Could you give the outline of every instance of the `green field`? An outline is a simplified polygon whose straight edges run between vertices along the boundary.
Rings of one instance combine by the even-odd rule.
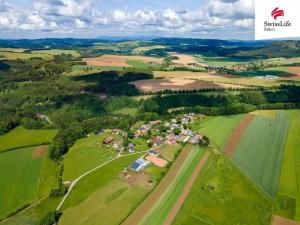
[[[22,207],[27,204],[31,204],[39,199],[48,195],[51,189],[56,187],[58,182],[55,175],[58,171],[53,162],[48,159],[47,154],[41,157],[33,158],[32,154],[36,147],[29,147],[3,153],[0,154],[0,200],[1,204],[0,211],[0,219],[5,217],[8,214]]]
[[[102,221],[102,224],[118,224],[128,216],[128,215],[146,195],[150,190],[141,185],[128,185],[127,182],[119,177],[120,173],[136,159],[142,155],[140,154],[133,154],[135,155],[130,155],[119,158],[90,174],[82,179],[73,190],[63,206],[63,215],[58,224],[78,224],[82,223],[91,224],[96,224]]]
[[[128,107],[117,110],[113,111],[113,115],[114,114],[130,115],[133,116],[137,114],[138,110],[137,108],[126,108]]]
[[[65,156],[63,160],[64,165],[63,180],[68,181],[73,180],[84,173],[111,159],[115,156],[117,152],[113,150],[109,149],[102,145],[103,139],[112,135],[106,134],[101,135],[92,135],[88,137],[79,140],[71,147],[69,151]]]
[[[61,197],[49,197],[39,202],[41,203],[21,213],[19,213],[13,217],[12,217],[4,222],[3,223],[3,224],[8,225],[35,225],[39,224],[41,219],[47,215],[50,211],[54,211],[59,203],[61,199]]]
[[[19,52],[13,51],[15,52],[5,51],[0,51],[0,59],[9,60],[13,60],[20,59],[24,60],[25,59],[35,58],[52,59],[53,57],[52,55],[40,53],[33,53]]]
[[[196,58],[199,62],[204,63],[211,66],[229,66],[239,64],[246,63],[250,62],[248,60],[238,59],[239,58],[222,57],[214,55],[210,56],[207,56],[197,55]]]
[[[190,176],[199,162],[202,156],[204,151],[196,148],[193,148],[186,159],[182,165],[180,170],[174,179],[170,184],[168,188],[160,197],[152,207],[150,211],[145,215],[140,224],[147,225],[155,225],[162,224],[168,215],[168,214],[176,202],[188,180]]]
[[[27,129],[21,126],[20,126],[5,134],[1,136],[0,137],[0,152],[8,150],[22,147],[38,145],[42,144],[46,144],[50,142],[56,134],[58,130],[51,129],[53,130],[33,130]]]
[[[169,144],[168,144],[166,145],[165,145],[157,149],[156,151],[160,153],[160,156],[169,161],[173,161],[175,157],[178,152],[182,147],[182,145],[178,144],[173,145]]]
[[[161,69],[161,65],[159,64],[149,64],[144,62],[140,60],[127,60],[127,64],[131,65],[133,68],[140,69],[144,69],[159,70]]]
[[[232,164],[229,160],[223,157],[219,158],[215,155],[211,155],[206,164],[200,172],[188,196],[174,220],[173,225],[229,225],[270,225],[272,214],[272,204],[249,183],[248,179],[241,175],[237,169]],[[211,185],[216,188],[213,191],[206,186]]]
[[[295,219],[300,220],[300,147],[300,140],[299,136],[300,132],[300,110],[292,110],[288,112],[290,120],[290,125],[288,133],[287,140],[285,147],[285,151],[280,180],[279,191],[280,208],[279,212],[285,216]],[[289,204],[287,203],[292,202]]]
[[[233,158],[234,163],[254,182],[266,193],[273,198],[277,193],[284,150],[284,145],[286,140],[288,125],[288,117],[287,113],[280,110],[275,118],[268,116],[256,116],[245,132],[245,133],[241,139]]]
[[[243,117],[243,115],[234,115],[232,116],[227,116],[209,117],[207,118],[203,121],[196,122],[196,123],[192,125],[192,128],[197,131],[202,133],[210,138],[212,142],[213,142],[219,147],[222,149],[227,140],[230,136],[233,131]]]
[[[167,47],[160,45],[151,45],[153,46],[138,47],[133,50],[133,53],[138,54],[140,54],[151,50],[158,49],[164,49]]]
[[[56,55],[69,54],[73,56],[74,57],[80,57],[80,53],[78,51],[74,50],[57,49],[51,49],[49,50],[44,50],[32,51],[33,54],[41,54],[52,55]]]

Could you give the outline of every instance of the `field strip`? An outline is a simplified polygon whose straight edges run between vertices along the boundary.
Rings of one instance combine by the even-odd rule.
[[[192,149],[192,146],[188,146],[188,148],[184,148],[179,155],[165,176],[155,189],[150,194],[133,212],[122,224],[125,225],[129,225],[138,224],[144,217],[144,215],[152,209],[152,207],[160,197],[168,188],[170,184],[175,178],[185,160],[188,156]]]
[[[224,154],[229,157],[227,158],[232,158],[232,157],[234,153],[237,148],[241,138],[249,125],[252,121],[254,119],[255,115],[249,114],[247,114],[240,122],[236,128],[234,130],[232,134],[224,146]]]
[[[291,220],[278,216],[275,215],[273,218],[273,220],[272,225],[300,225],[300,222],[298,222]]]
[[[197,152],[195,151],[191,151],[181,166],[180,170],[177,173],[173,180],[169,183],[168,187],[157,199],[154,205],[152,205],[151,209],[145,214],[143,218],[140,222],[139,225],[154,225],[161,224],[163,223],[165,218],[162,218],[162,216],[166,217],[168,213],[171,209],[180,195],[184,187],[184,184],[187,182],[188,178],[186,174],[191,174],[192,172],[191,170],[190,173],[189,173],[190,167],[190,166],[194,164],[195,159],[197,156]],[[183,184],[183,178],[187,178],[186,179]],[[175,199],[172,202],[171,199]],[[163,215],[160,213],[163,212]],[[196,165],[194,165],[195,169]],[[169,205],[169,207],[166,206]]]
[[[177,200],[175,204],[169,213],[167,217],[164,222],[164,225],[171,225],[181,206],[184,202],[189,193],[190,190],[199,173],[206,162],[209,156],[209,152],[206,152],[197,166],[194,170],[184,188],[181,194]]]

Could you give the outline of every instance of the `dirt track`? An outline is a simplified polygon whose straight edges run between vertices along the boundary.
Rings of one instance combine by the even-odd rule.
[[[209,156],[209,152],[206,152],[197,166],[194,170],[184,188],[181,194],[177,200],[175,204],[169,213],[167,217],[164,222],[164,225],[171,225],[174,219],[189,193],[192,186],[202,168],[207,160]]]
[[[293,221],[279,216],[274,216],[273,219],[272,225],[300,225],[300,222]]]
[[[251,114],[247,114],[240,122],[238,126],[235,129],[230,137],[226,143],[224,147],[224,154],[230,158],[232,157],[236,149],[237,148],[241,138],[249,125],[252,121],[254,119],[255,115]]]
[[[189,147],[191,148],[184,148],[181,152],[168,172],[155,189],[133,212],[122,224],[123,225],[135,225],[139,223],[155,203],[168,187],[169,185],[176,176],[181,167],[191,150],[192,146]]]

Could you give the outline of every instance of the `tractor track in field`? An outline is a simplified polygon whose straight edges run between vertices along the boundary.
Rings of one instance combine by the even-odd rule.
[[[127,217],[122,224],[123,225],[131,225],[138,224],[143,218],[146,213],[150,211],[152,207],[155,203],[169,186],[169,185],[176,176],[182,165],[189,154],[192,148],[192,146],[190,146],[190,147],[181,151],[181,152],[167,173],[158,185],[142,203]]]

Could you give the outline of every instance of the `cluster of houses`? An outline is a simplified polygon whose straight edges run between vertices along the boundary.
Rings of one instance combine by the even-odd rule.
[[[152,164],[160,167],[164,167],[167,163],[167,161],[159,157],[159,153],[154,150],[165,144],[189,143],[195,145],[199,145],[204,136],[188,128],[188,125],[200,120],[205,116],[201,114],[189,113],[181,116],[175,119],[175,117],[169,121],[164,122],[160,120],[151,121],[147,124],[143,124],[134,131],[134,139],[145,138],[151,148],[145,155],[137,160],[130,166],[130,170],[137,172],[147,167]],[[117,138],[113,138],[118,135],[127,139],[128,133],[120,129],[114,129],[112,130],[100,130],[97,132],[98,134],[107,133],[112,135],[106,137],[103,141],[103,144],[119,152],[125,150],[131,153],[135,152],[135,144],[131,142],[127,144],[124,143],[123,139]]]

